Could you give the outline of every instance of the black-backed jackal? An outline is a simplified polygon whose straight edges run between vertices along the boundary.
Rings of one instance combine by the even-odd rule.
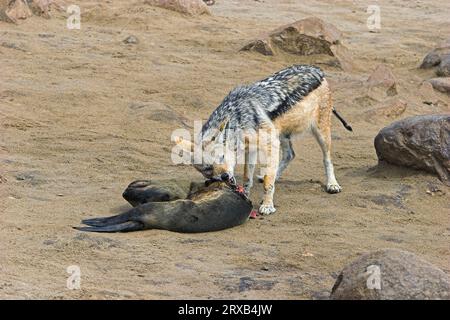
[[[259,161],[262,174],[261,178],[264,188],[264,197],[259,209],[261,214],[270,214],[276,211],[273,202],[275,183],[295,156],[291,141],[292,136],[307,131],[311,131],[322,149],[327,182],[326,189],[328,193],[339,193],[342,189],[335,177],[330,151],[331,147],[331,114],[334,113],[348,130],[352,130],[334,109],[329,86],[323,72],[318,67],[306,65],[295,65],[278,72],[267,78],[250,85],[240,86],[232,90],[212,114],[202,128],[201,135],[201,147],[203,151],[213,145],[226,143],[239,132],[244,132],[245,150],[244,183],[245,190],[248,194],[253,184],[253,176],[257,156],[267,159],[263,163]],[[202,161],[193,165],[207,178],[233,177],[236,163],[236,157],[230,157],[225,154],[217,161]],[[175,142],[188,152],[192,152],[195,146],[192,142],[179,138]],[[235,152],[238,147],[233,147],[230,151]],[[252,149],[252,142],[258,146]],[[263,139],[261,132],[267,133]]]

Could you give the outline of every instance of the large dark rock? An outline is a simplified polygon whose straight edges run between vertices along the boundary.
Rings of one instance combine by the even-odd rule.
[[[395,249],[386,249],[363,255],[359,258],[344,268],[333,286],[330,298],[337,300],[395,300],[412,299],[421,300],[450,299],[450,278],[443,271],[424,260],[409,252]]]
[[[251,41],[240,50],[245,51],[253,51],[265,55],[275,55],[280,51],[295,55],[304,56],[318,55],[321,54],[334,57],[333,63],[345,70],[352,70],[352,59],[347,49],[342,45],[340,41],[342,34],[335,26],[315,17],[309,17],[280,27]]]
[[[392,164],[425,170],[433,173],[437,173],[439,177],[445,184],[450,185],[450,115],[425,115],[411,117],[395,122],[381,130],[375,138],[374,144],[377,153],[378,159]]]

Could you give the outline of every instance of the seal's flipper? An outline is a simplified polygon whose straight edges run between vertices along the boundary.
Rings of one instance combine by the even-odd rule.
[[[77,227],[73,228],[80,231],[91,232],[101,232],[105,233],[124,232],[128,232],[135,231],[144,230],[144,226],[142,223],[135,221],[128,221],[128,222],[117,224],[102,226]]]
[[[89,226],[100,227],[119,224],[124,223],[130,220],[130,215],[125,213],[113,216],[108,217],[96,218],[87,219],[80,221],[84,224]]]

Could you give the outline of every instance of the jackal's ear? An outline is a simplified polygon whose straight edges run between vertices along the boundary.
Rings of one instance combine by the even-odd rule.
[[[175,137],[174,140],[175,143],[182,149],[187,152],[193,152],[194,150],[194,145],[192,142],[181,137]]]

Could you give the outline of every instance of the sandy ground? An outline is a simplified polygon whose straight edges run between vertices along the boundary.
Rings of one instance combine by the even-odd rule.
[[[212,8],[213,16],[190,18],[144,5],[139,1],[122,1],[99,4],[91,1],[77,1],[82,10],[82,30],[68,30],[63,16],[47,20],[36,16],[17,26],[0,22],[0,257],[0,298],[105,299],[229,298],[278,299],[326,299],[337,275],[344,265],[366,251],[389,247],[408,249],[450,273],[449,191],[434,175],[393,167],[378,167],[372,140],[376,133],[394,119],[365,119],[364,114],[371,106],[364,97],[363,83],[377,64],[387,63],[398,79],[399,96],[409,104],[403,116],[449,112],[450,97],[438,93],[439,104],[424,105],[417,89],[433,72],[416,70],[423,56],[438,43],[450,36],[450,1],[378,1],[382,11],[382,27],[379,33],[369,32],[366,25],[368,1],[218,1]],[[302,58],[279,58],[239,52],[241,46],[261,32],[312,15],[322,18],[344,31],[344,42],[353,53],[357,68],[351,73],[323,65],[333,87],[336,106],[354,127],[354,133],[347,132],[334,119],[333,154],[337,178],[345,190],[339,195],[329,195],[323,191],[324,177],[320,150],[312,138],[306,136],[294,142],[297,156],[278,185],[275,199],[278,210],[276,214],[221,232],[202,234],[181,234],[154,230],[125,234],[85,234],[72,229],[83,218],[115,214],[129,207],[121,197],[122,190],[133,180],[141,178],[183,177],[200,178],[193,168],[172,165],[170,158],[172,130],[190,125],[194,120],[206,118],[233,86],[260,79],[290,64],[303,62]],[[81,290],[68,290],[66,268],[72,265],[81,267]],[[129,35],[137,36],[139,45],[125,45],[121,41]],[[425,193],[430,184],[442,190],[434,196]],[[257,184],[252,199],[257,200],[263,189]]]

